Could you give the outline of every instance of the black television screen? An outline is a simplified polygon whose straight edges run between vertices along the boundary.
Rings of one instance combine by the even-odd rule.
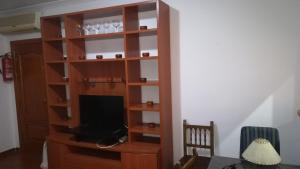
[[[123,96],[109,96],[87,95],[80,95],[79,97],[80,113],[80,127],[93,131],[102,132],[112,132],[119,129],[123,127],[124,123],[124,103]]]

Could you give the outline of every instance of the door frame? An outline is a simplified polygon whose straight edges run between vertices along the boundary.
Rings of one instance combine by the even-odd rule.
[[[21,74],[22,74],[22,66],[20,60],[21,56],[16,53],[15,50],[16,46],[31,43],[42,43],[42,39],[40,38],[35,38],[33,39],[20,40],[12,41],[10,43],[11,51],[13,59],[14,72],[14,88],[15,92],[16,110],[17,114],[18,130],[20,149],[22,150],[24,147],[24,135],[23,135],[26,129],[23,127],[25,127],[24,123],[24,97],[23,99],[24,93],[23,82]],[[44,66],[44,58],[42,54],[41,62],[41,66],[43,79],[45,79]]]

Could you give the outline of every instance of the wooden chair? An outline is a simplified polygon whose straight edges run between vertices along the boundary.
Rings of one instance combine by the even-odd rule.
[[[242,154],[246,149],[252,142],[254,140],[257,138],[263,138],[269,140],[272,145],[278,153],[279,155],[280,153],[280,146],[279,133],[277,129],[276,128],[266,127],[247,126],[243,126],[241,130],[240,143],[240,158],[244,158],[242,156]]]
[[[194,164],[197,159],[197,154],[198,156],[196,149],[194,149],[193,152],[193,156],[187,160],[184,164],[180,164],[182,163],[180,162],[175,165],[174,169],[192,169],[193,164]]]
[[[214,123],[215,122],[211,121],[209,126],[187,124],[186,120],[184,120],[183,123],[183,133],[184,153],[184,157],[180,159],[180,163],[182,164],[186,164],[192,156],[190,155],[189,154],[189,149],[193,150],[193,155],[195,156],[196,154],[195,166],[197,166],[197,169],[207,169],[208,166],[211,158],[214,154]],[[198,148],[199,149],[205,149],[209,150],[209,156],[204,156],[201,154],[197,153]]]

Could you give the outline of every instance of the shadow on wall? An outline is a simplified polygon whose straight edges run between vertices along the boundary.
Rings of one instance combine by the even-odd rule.
[[[170,27],[171,55],[171,59],[172,93],[172,107],[173,115],[172,113],[173,119],[173,153],[174,163],[179,160],[181,156],[183,153],[183,147],[182,134],[183,136],[182,130],[183,132],[182,125],[181,94],[181,83],[180,68],[181,70],[180,61],[180,18],[179,11],[171,7],[170,8]]]

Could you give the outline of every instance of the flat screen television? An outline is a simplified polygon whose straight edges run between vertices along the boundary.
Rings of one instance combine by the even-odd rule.
[[[123,96],[115,96],[93,95],[79,95],[80,117],[80,130],[77,134],[88,139],[100,139],[110,137],[117,133],[120,130],[124,129],[124,101]]]

